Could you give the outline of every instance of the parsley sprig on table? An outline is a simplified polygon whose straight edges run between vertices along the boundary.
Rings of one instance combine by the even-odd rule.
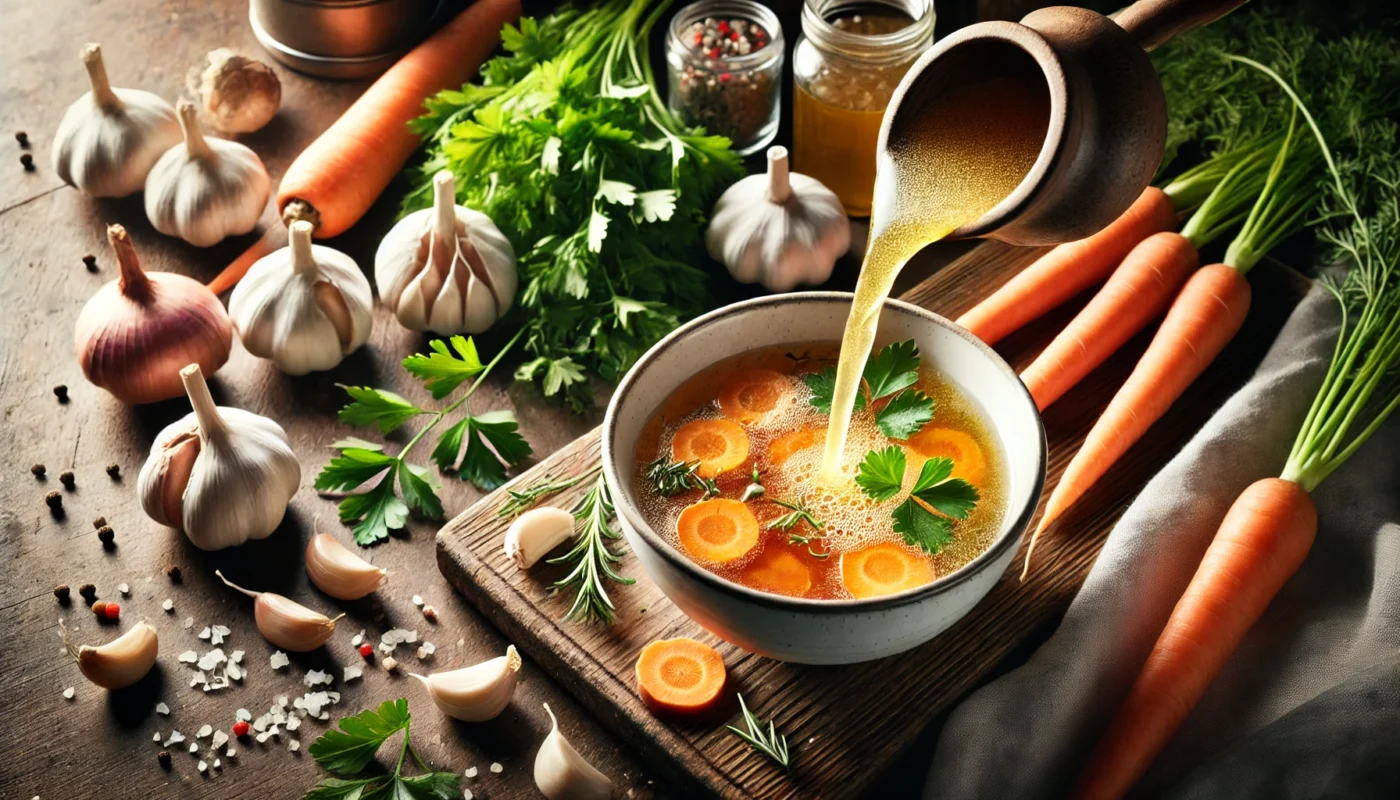
[[[319,764],[337,777],[324,779],[303,796],[303,800],[454,800],[461,797],[460,776],[454,772],[435,772],[414,750],[410,743],[410,716],[406,699],[383,702],[377,710],[366,710],[355,716],[340,719],[339,728],[330,728],[311,744],[308,751]],[[403,742],[392,773],[360,777],[385,741],[399,731],[403,731]],[[403,773],[405,757],[410,754],[424,773],[406,777]]]
[[[483,64],[480,81],[428,98],[427,113],[412,125],[427,143],[427,159],[410,174],[416,188],[405,198],[405,212],[431,204],[431,175],[445,167],[455,173],[460,201],[489,215],[510,240],[517,254],[522,289],[507,324],[522,325],[530,359],[517,370],[517,379],[535,382],[547,396],[563,398],[577,410],[591,402],[588,372],[616,382],[645,350],[685,319],[710,306],[702,236],[708,212],[718,194],[744,173],[728,139],[683,126],[660,99],[648,51],[649,35],[674,0],[605,0],[584,8],[566,5],[544,19],[525,18],[501,32],[504,54]]]
[[[323,491],[351,491],[378,478],[378,482],[366,491],[345,497],[338,508],[341,521],[354,525],[353,532],[358,544],[369,545],[387,538],[390,530],[405,528],[410,509],[434,520],[443,518],[437,477],[431,470],[405,460],[418,443],[441,422],[462,410],[474,392],[520,337],[518,332],[488,364],[483,365],[472,339],[460,336],[450,337],[451,348],[441,340],[430,341],[431,354],[414,354],[403,361],[404,368],[422,381],[436,400],[447,396],[469,380],[473,382],[461,396],[439,411],[426,410],[391,391],[366,387],[341,386],[353,400],[337,414],[341,420],[355,427],[373,427],[388,435],[419,415],[431,418],[394,456],[385,452],[383,445],[353,437],[335,442],[332,447],[340,452],[318,474],[314,488]],[[514,466],[532,454],[531,447],[520,434],[512,412],[502,410],[477,414],[468,411],[442,434],[430,457],[442,470],[456,469],[459,477],[489,491],[505,483],[507,467]]]
[[[926,460],[907,497],[893,512],[893,530],[902,535],[906,543],[919,548],[930,554],[936,554],[952,541],[954,520],[965,520],[980,499],[978,490],[964,479],[950,477],[955,464],[952,459],[940,457]],[[856,482],[867,495],[881,502],[892,500],[902,492],[907,460],[904,451],[895,445],[868,452],[858,471]]]
[[[891,344],[873,353],[863,370],[861,388],[856,397],[855,410],[877,407],[873,418],[883,434],[891,439],[906,439],[918,432],[934,415],[934,400],[912,386],[918,381],[919,351],[913,339]],[[830,415],[836,379],[836,366],[831,366],[820,372],[809,374],[803,378],[812,392],[809,403],[823,413]],[[883,398],[890,398],[886,404],[878,405]]]

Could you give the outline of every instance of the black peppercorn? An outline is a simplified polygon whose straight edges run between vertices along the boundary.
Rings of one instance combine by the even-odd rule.
[[[71,592],[70,587],[66,584],[59,584],[53,591],[54,595],[59,603],[66,606],[70,603],[71,597]]]
[[[53,387],[53,392],[60,403],[64,403],[68,402],[68,389],[66,385],[60,384]]]
[[[94,273],[98,271],[97,261],[94,255],[90,254],[83,256],[82,260],[87,270]]]
[[[29,149],[30,144],[26,131],[17,131],[15,135],[16,140],[21,148]]]
[[[42,464],[34,464],[31,468],[31,473],[37,478],[41,479],[45,477],[46,473],[46,467]]]
[[[80,585],[79,593],[86,603],[90,604],[95,601],[97,594],[96,588],[92,583]]]
[[[60,482],[66,489],[71,490],[75,488],[75,476],[73,472],[69,471],[64,471],[59,477]]]
[[[99,529],[107,525],[107,520],[106,522],[105,516],[99,516],[93,520],[93,525],[95,529]]]
[[[97,530],[98,539],[105,545],[110,545],[114,540],[114,530],[109,526],[104,526]]]
[[[182,580],[182,573],[180,567],[177,565],[170,565],[166,571],[168,578],[174,583],[180,583]]]
[[[31,154],[25,153],[20,156],[20,162],[22,165],[24,170],[28,172],[33,172],[35,169],[33,158]]]
[[[119,464],[114,463],[107,465],[106,472],[109,476],[111,478],[115,480],[120,478],[120,468]]]
[[[171,754],[167,751],[163,750],[158,753],[158,761],[161,767],[166,770],[171,769]]]
[[[45,501],[49,508],[54,511],[62,511],[62,495],[56,491],[51,491],[45,497]]]

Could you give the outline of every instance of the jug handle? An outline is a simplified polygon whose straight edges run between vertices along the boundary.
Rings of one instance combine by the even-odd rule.
[[[1224,16],[1242,4],[1247,0],[1139,0],[1110,16],[1146,50],[1151,50],[1163,44],[1176,35],[1210,23]]]

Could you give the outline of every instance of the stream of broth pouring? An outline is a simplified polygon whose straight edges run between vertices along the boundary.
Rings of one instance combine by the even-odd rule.
[[[863,369],[873,347],[880,311],[900,270],[917,251],[986,213],[1015,189],[1037,158],[1048,126],[1049,101],[1047,88],[1041,80],[1006,76],[960,83],[949,88],[897,137],[893,136],[879,155],[868,245],[841,345],[834,394],[822,463],[821,481],[835,487],[851,479],[843,471],[843,453]]]

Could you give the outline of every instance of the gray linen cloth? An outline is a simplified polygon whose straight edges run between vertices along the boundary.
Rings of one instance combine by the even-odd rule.
[[[1065,795],[1196,569],[1230,503],[1255,479],[1278,475],[1331,357],[1338,317],[1334,300],[1315,287],[1296,309],[1255,374],[1144,489],[1116,526],[1058,629],[1023,665],[971,694],[952,712],[938,738],[925,794],[929,800],[1051,798]],[[1400,797],[1400,544],[1400,419],[1393,418],[1313,495],[1319,512],[1319,535],[1304,565],[1278,595],[1139,786],[1134,797],[1246,798]]]

